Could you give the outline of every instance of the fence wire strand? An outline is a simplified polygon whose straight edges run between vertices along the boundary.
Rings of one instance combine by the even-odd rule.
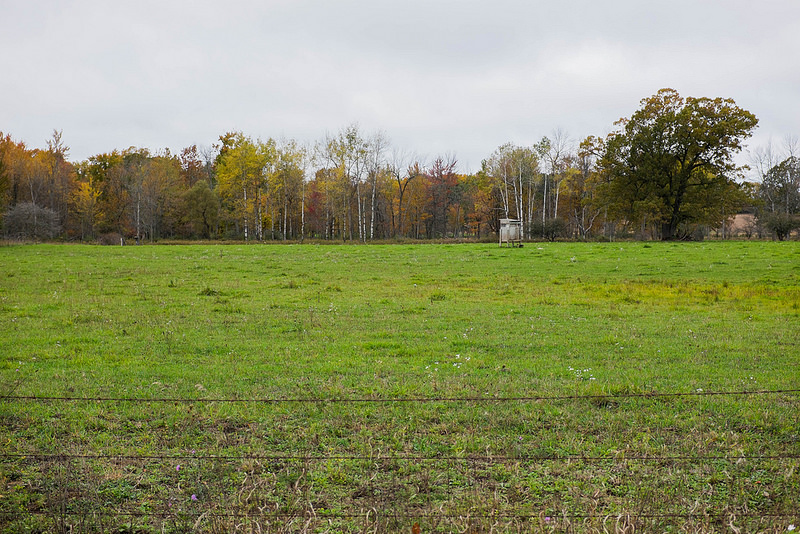
[[[300,404],[344,404],[371,403],[380,404],[403,403],[487,403],[532,402],[574,400],[643,398],[697,397],[716,396],[741,396],[787,394],[800,393],[800,389],[781,389],[777,390],[711,391],[629,393],[540,396],[480,397],[414,397],[380,398],[260,398],[245,399],[233,398],[206,398],[154,397],[148,398],[126,397],[86,397],[64,396],[9,395],[0,397],[1,400],[40,402],[103,402],[126,403],[170,403],[174,404],[207,403]]]
[[[700,456],[681,455],[667,456],[629,456],[622,454],[615,456],[582,456],[578,455],[566,456],[547,455],[541,456],[454,456],[450,455],[434,456],[399,455],[390,456],[346,455],[138,455],[116,454],[73,454],[10,453],[0,454],[0,458],[7,459],[65,460],[74,459],[107,460],[172,460],[189,461],[193,460],[214,461],[324,461],[332,460],[341,461],[372,461],[376,462],[407,461],[434,462],[456,461],[496,463],[523,462],[624,462],[628,461],[681,462],[746,461],[800,459],[800,454],[772,455],[722,455]]]
[[[555,523],[560,519],[595,519],[618,518],[657,519],[689,519],[734,518],[756,518],[789,519],[800,517],[800,512],[772,513],[746,513],[724,512],[688,513],[645,513],[631,514],[627,513],[591,514],[584,514],[569,512],[555,512],[551,511],[534,514],[499,513],[492,510],[470,510],[460,514],[446,513],[377,513],[377,517],[396,519],[508,519],[530,520],[548,517]],[[310,509],[291,512],[260,513],[256,514],[219,512],[211,510],[206,513],[213,517],[237,519],[352,519],[365,518],[377,512],[373,510],[361,512],[331,512]],[[167,518],[175,516],[173,511],[158,512],[124,511],[105,512],[101,511],[92,511],[90,515],[106,517]],[[61,514],[71,516],[87,515],[86,511],[60,510]],[[31,510],[25,512],[32,515],[52,515],[53,511],[41,510]],[[17,516],[19,511],[0,511],[0,516]]]
[[[497,464],[511,463],[580,462],[594,463],[613,462],[682,462],[697,463],[750,461],[757,462],[799,460],[800,454],[736,455],[628,455],[622,452],[611,455],[529,455],[385,455],[259,454],[225,455],[203,454],[54,454],[17,452],[0,454],[0,461],[66,462],[76,460],[158,462],[186,462],[197,461],[220,462],[323,462],[332,461],[375,462],[455,462]],[[544,510],[539,514],[504,512],[495,510],[471,509],[455,513],[451,511],[398,513],[397,509],[382,512],[374,508],[360,511],[338,511],[306,509],[236,513],[211,508],[193,514],[195,518],[214,518],[251,521],[334,520],[398,521],[433,520],[484,521],[488,520],[539,521],[547,520],[550,525],[558,525],[560,521],[583,520],[716,520],[727,519],[793,520],[800,517],[799,509],[782,510],[771,513],[728,512],[628,513],[578,513],[567,510]],[[152,404],[159,403],[180,404],[211,403],[266,404],[368,404],[385,405],[407,403],[499,403],[629,399],[649,399],[691,397],[789,395],[800,393],[800,389],[665,392],[519,396],[360,398],[241,398],[117,397],[10,395],[0,396],[0,402],[72,402],[131,403]],[[21,513],[35,516],[51,516],[55,513],[65,517],[98,517],[165,520],[175,517],[175,511],[83,510],[66,506],[57,511],[40,509],[7,511],[0,509],[0,518],[13,518]]]

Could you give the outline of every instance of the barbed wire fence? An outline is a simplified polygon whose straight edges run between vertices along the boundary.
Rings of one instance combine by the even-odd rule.
[[[800,456],[796,443],[778,454],[631,454],[625,450],[608,455],[584,454],[409,454],[377,451],[370,454],[268,452],[264,453],[121,453],[82,451],[80,440],[67,437],[55,453],[24,449],[24,444],[15,444],[18,451],[0,454],[7,488],[26,484],[38,498],[22,502],[0,497],[0,524],[23,526],[41,521],[61,532],[97,532],[125,527],[132,532],[162,531],[371,532],[411,531],[416,525],[422,532],[555,531],[596,531],[627,532],[638,526],[677,521],[700,525],[718,524],[734,526],[735,521],[761,525],[783,525],[800,520],[800,494],[796,473]],[[29,404],[56,405],[61,403],[142,404],[364,405],[377,407],[411,403],[488,404],[578,402],[603,400],[751,396],[765,399],[777,395],[795,404],[800,389],[747,391],[712,391],[501,397],[313,398],[225,398],[45,396],[5,395],[0,400],[7,408]],[[706,470],[722,471],[744,463],[758,465],[757,471],[789,473],[783,486],[795,504],[769,507],[747,502],[727,503],[721,499],[712,508],[686,499],[672,499],[689,505],[673,510],[651,505],[660,498],[659,480],[685,477],[687,471]],[[570,498],[565,483],[596,489],[585,477],[602,472],[619,481],[633,464],[654,464],[651,484],[641,488],[640,503],[632,510],[604,504],[597,492],[579,499]],[[562,486],[557,492],[545,491],[537,503],[527,492],[515,495],[510,473]],[[741,480],[726,483],[736,491],[744,492],[748,483]],[[41,477],[37,482],[25,479],[33,475]]]
[[[437,402],[460,403],[496,403],[573,400],[646,398],[732,396],[756,396],[800,393],[800,389],[779,389],[775,390],[698,391],[682,392],[652,392],[630,393],[587,394],[540,396],[476,396],[454,397],[412,397],[380,398],[376,397],[326,398],[305,397],[289,398],[212,398],[195,397],[191,398],[173,397],[118,397],[38,396],[12,395],[0,396],[0,400],[45,402],[50,401],[77,402],[106,402],[161,403],[257,403],[266,404],[303,403],[326,404],[349,403],[375,403],[380,404],[403,403],[426,403]]]

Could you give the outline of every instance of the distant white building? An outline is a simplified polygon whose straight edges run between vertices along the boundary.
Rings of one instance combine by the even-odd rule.
[[[500,219],[499,244],[501,246],[505,243],[512,247],[515,246],[522,246],[522,224],[520,220],[516,219]]]

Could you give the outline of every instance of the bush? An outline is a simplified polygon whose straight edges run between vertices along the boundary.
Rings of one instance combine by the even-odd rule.
[[[543,223],[539,222],[531,223],[529,230],[529,235],[531,239],[543,238],[553,242],[555,239],[567,236],[567,223],[561,219],[550,219]]]
[[[800,218],[795,215],[784,213],[771,213],[763,219],[764,226],[777,237],[776,238],[781,241],[785,240],[791,233],[795,229],[800,228]]]
[[[3,220],[4,226],[4,233],[8,239],[54,239],[61,231],[58,215],[52,209],[40,207],[30,201],[16,205],[6,213]]]
[[[123,235],[113,232],[103,234],[98,237],[97,242],[101,245],[105,245],[109,246],[116,245],[120,245],[124,243]]]

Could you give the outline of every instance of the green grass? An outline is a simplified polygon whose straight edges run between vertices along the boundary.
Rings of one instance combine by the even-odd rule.
[[[541,531],[608,531],[728,532],[731,524],[746,531],[780,532],[799,520],[800,482],[797,458],[763,458],[800,455],[798,394],[686,396],[625,396],[632,394],[797,389],[800,358],[800,244],[721,242],[717,243],[534,243],[517,250],[489,245],[293,246],[0,246],[0,454],[0,531],[226,532],[230,531],[409,532],[416,521],[424,532]],[[255,402],[259,399],[465,399],[527,398],[539,400],[460,402]],[[29,401],[8,396],[199,400],[194,402]]]

